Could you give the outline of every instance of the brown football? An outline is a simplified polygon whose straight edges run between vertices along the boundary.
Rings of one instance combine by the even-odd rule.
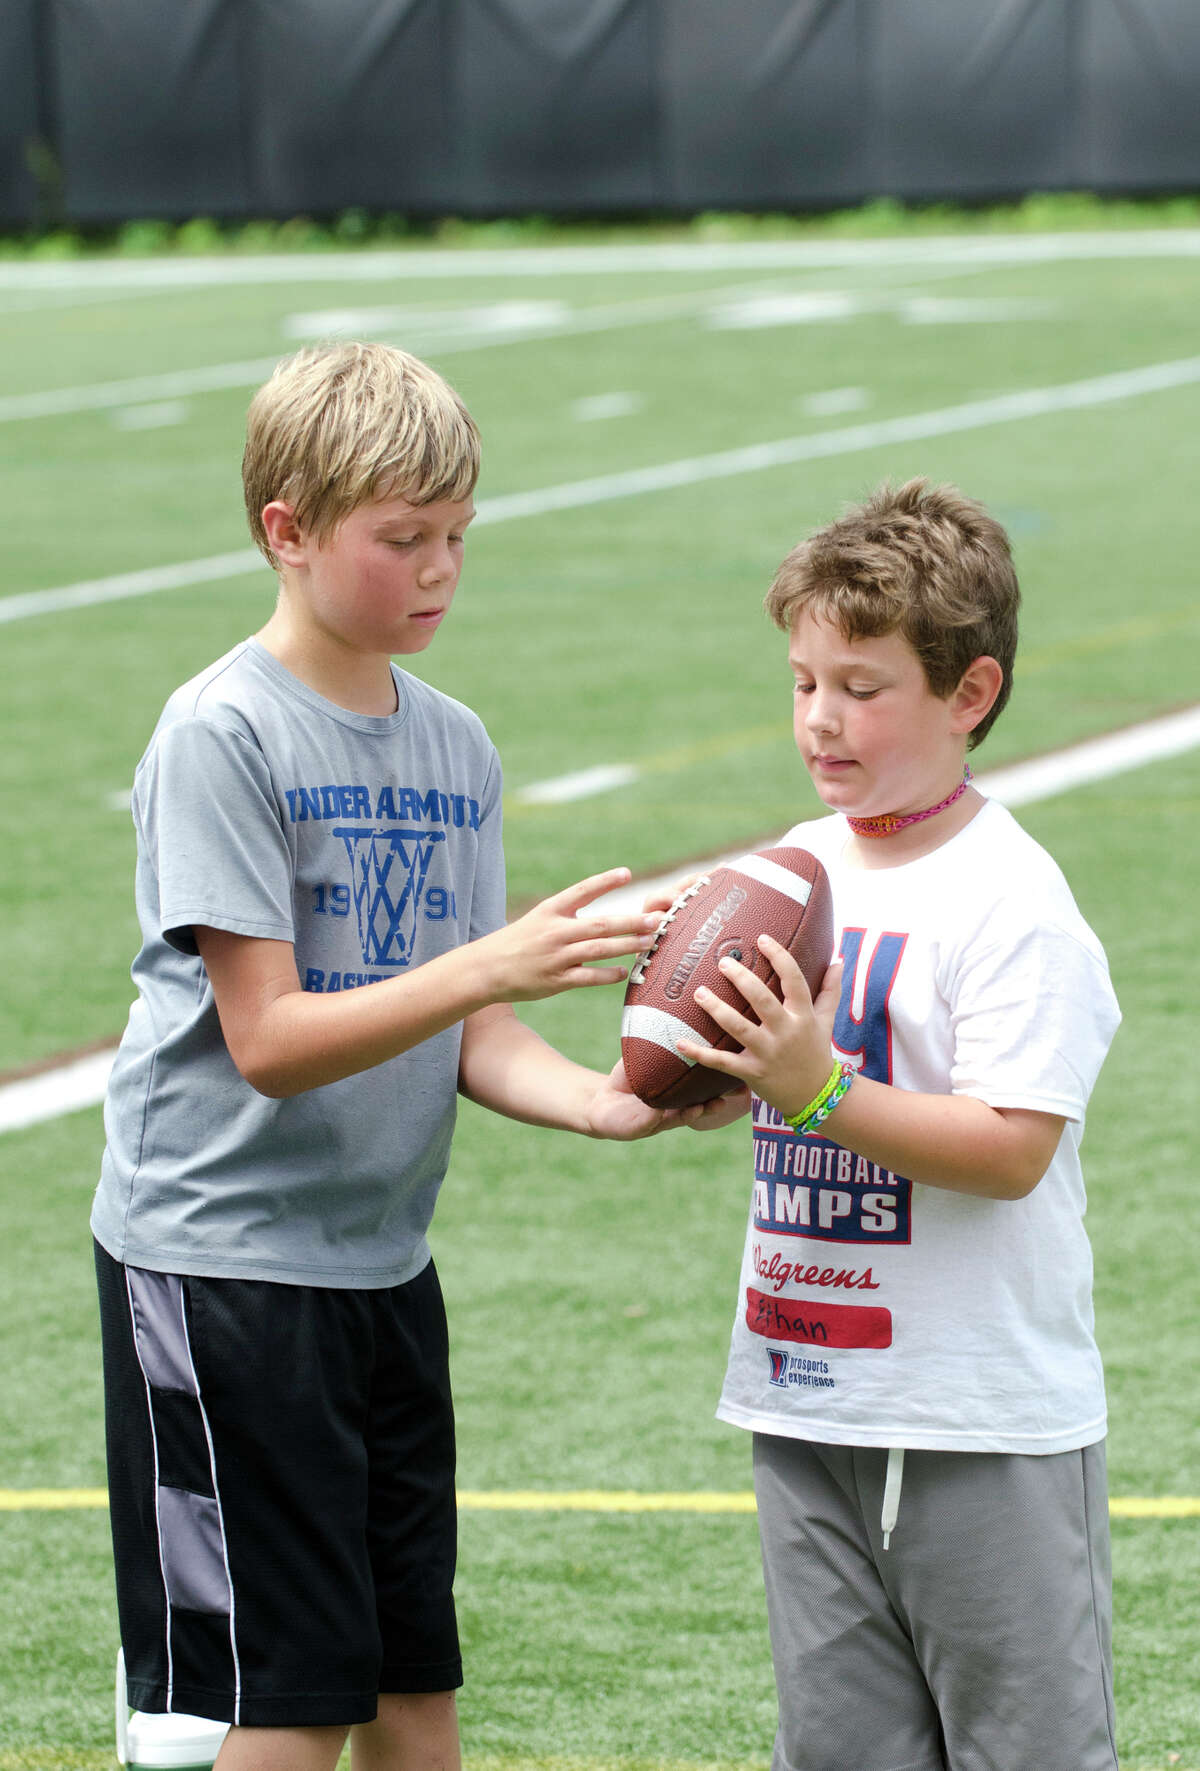
[[[684,1060],[674,1046],[680,1036],[718,1050],[735,1051],[741,1048],[695,1001],[695,990],[703,984],[740,1011],[755,1019],[738,991],[717,968],[722,957],[734,956],[781,996],[778,976],[756,944],[760,934],[769,934],[790,950],[815,995],[832,956],[833,912],[828,876],[817,858],[801,847],[776,847],[724,863],[690,886],[668,911],[649,950],[634,964],[627,985],[621,1028],[622,1059],[631,1088],[645,1103],[657,1108],[680,1107],[705,1101],[737,1087],[736,1080],[717,1070]]]

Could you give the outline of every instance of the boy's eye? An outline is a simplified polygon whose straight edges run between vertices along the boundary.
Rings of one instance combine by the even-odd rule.
[[[811,693],[815,685],[811,683],[805,682],[797,679],[794,684],[794,689],[796,694],[804,694]]]
[[[849,692],[852,698],[862,701],[872,699],[879,692],[877,688],[863,689],[857,689],[851,688]]]

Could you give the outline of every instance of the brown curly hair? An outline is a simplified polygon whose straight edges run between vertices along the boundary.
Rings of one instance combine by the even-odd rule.
[[[935,485],[917,477],[896,488],[886,482],[865,501],[796,546],[782,562],[764,602],[767,611],[778,627],[788,632],[804,608],[834,624],[850,640],[900,632],[918,656],[933,694],[947,699],[975,657],[990,656],[1000,664],[1004,680],[993,706],[968,739],[969,748],[979,745],[1003,708],[1011,692],[1020,592],[1006,531],[983,507],[951,485]]]

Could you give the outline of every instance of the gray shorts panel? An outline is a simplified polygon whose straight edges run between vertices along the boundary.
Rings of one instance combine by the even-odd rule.
[[[1116,1771],[1111,1662],[1111,1575],[1103,1444],[1048,1457],[910,1450],[906,1453],[897,1522],[885,1552],[880,1524],[888,1451],[820,1444],[755,1434],[755,1478],[780,1722],[772,1771]]]

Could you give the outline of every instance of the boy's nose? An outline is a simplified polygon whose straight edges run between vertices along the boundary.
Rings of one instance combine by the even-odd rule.
[[[805,727],[811,733],[822,733],[835,731],[837,727],[836,709],[828,696],[824,696],[818,691],[814,691],[810,697],[805,712]]]
[[[423,564],[419,576],[421,582],[429,587],[443,583],[454,576],[457,568],[453,554],[448,547],[439,547],[432,551]]]

